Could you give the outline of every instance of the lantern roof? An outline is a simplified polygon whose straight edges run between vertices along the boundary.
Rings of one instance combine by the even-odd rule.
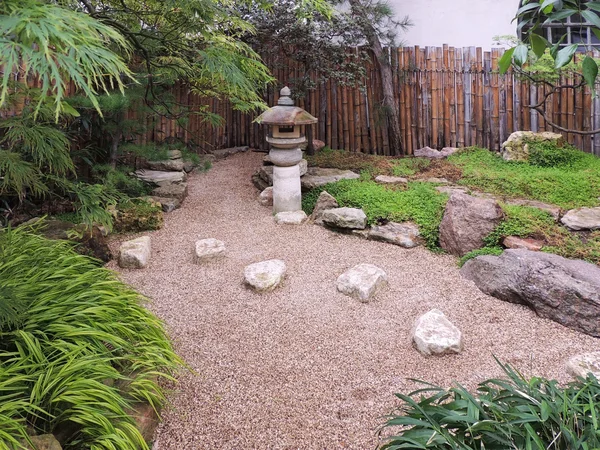
[[[315,123],[319,120],[300,107],[294,106],[294,101],[290,98],[291,92],[287,86],[280,90],[280,97],[277,106],[275,106],[262,113],[256,120],[257,123],[269,125],[287,126],[294,125],[306,125]]]

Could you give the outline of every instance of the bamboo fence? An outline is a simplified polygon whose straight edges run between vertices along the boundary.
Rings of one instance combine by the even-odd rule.
[[[434,148],[480,146],[497,151],[512,132],[519,130],[556,131],[535,111],[528,107],[538,102],[551,88],[546,85],[535,85],[510,70],[504,75],[499,75],[498,62],[504,50],[498,49],[484,52],[481,48],[425,47],[387,48],[387,55],[392,65],[396,105],[399,109],[403,149],[408,155],[425,146]],[[319,123],[313,125],[313,138],[323,140],[329,147],[373,154],[392,155],[395,151],[389,145],[387,120],[382,106],[381,79],[375,60],[365,62],[366,75],[359,86],[352,87],[338,84],[333,79],[321,84],[297,103],[319,119]],[[183,128],[171,119],[149,115],[139,118],[133,109],[126,118],[142,121],[147,131],[143,134],[128,137],[138,143],[160,142],[171,139],[193,142],[200,151],[244,145],[259,149],[265,149],[265,126],[253,122],[257,114],[244,114],[234,110],[229,102],[195,96],[185,85],[176,85],[171,92],[177,102],[195,112],[205,106],[209,112],[224,117],[223,125],[215,127],[203,122],[201,116],[192,115]],[[553,122],[562,127],[587,131],[600,128],[600,97],[586,88],[564,89],[550,96],[545,111]],[[304,73],[292,60],[285,68],[265,57],[265,64],[271,68],[277,83],[266,89],[264,99],[268,105],[274,105],[278,98],[278,89],[285,85],[292,85]],[[600,136],[563,133],[567,140],[582,150],[600,155]],[[556,84],[573,83],[566,74]],[[311,78],[317,81],[317,74],[311,73]]]

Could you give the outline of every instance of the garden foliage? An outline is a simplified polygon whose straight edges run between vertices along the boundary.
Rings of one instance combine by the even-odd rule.
[[[127,413],[134,402],[147,401],[158,409],[165,399],[156,379],[163,378],[170,379],[181,363],[173,351],[160,321],[141,305],[143,298],[129,287],[120,282],[112,272],[97,266],[93,260],[75,253],[67,242],[47,240],[24,229],[4,229],[0,234],[0,380],[0,448],[17,448],[18,440],[26,437],[28,428],[39,434],[55,432],[65,428],[73,430],[65,443],[65,449],[127,450],[148,448]],[[115,386],[131,380],[126,394]]]

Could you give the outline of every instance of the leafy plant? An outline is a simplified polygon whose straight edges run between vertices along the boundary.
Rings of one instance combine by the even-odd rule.
[[[591,373],[586,379],[580,379],[563,387],[556,381],[538,377],[527,379],[508,365],[500,364],[507,378],[486,380],[479,385],[476,393],[472,394],[459,384],[447,390],[428,383],[422,388],[407,395],[396,394],[404,403],[399,412],[390,416],[384,427],[402,427],[395,435],[388,438],[380,448],[384,450],[401,449],[462,450],[477,449],[500,450],[514,449],[549,450],[594,449],[600,446],[598,417],[600,413],[600,383]]]
[[[163,223],[163,213],[161,205],[149,199],[143,198],[129,199],[125,200],[118,205],[116,209],[115,227],[118,232],[137,232],[151,230],[156,230],[162,227]]]
[[[50,433],[68,424],[76,428],[63,445],[65,449],[124,450],[148,448],[127,412],[135,402],[147,401],[157,409],[165,400],[156,378],[169,379],[182,363],[173,351],[160,322],[140,304],[146,299],[118,280],[114,273],[95,264],[93,260],[73,252],[69,244],[63,241],[49,241],[25,229],[5,229],[0,232],[0,278],[2,282],[2,295],[0,301],[4,306],[14,298],[27,300],[26,307],[14,312],[16,320],[5,313],[0,318],[0,438],[5,448],[17,448],[16,440],[26,437],[28,427],[39,433]],[[127,392],[114,388],[114,383],[130,381]]]
[[[529,151],[529,155],[528,164],[539,167],[552,167],[573,168],[575,169],[579,167],[583,168],[581,162],[586,159],[584,153],[568,145],[559,148],[555,143],[547,141],[548,142],[534,142],[528,143]]]

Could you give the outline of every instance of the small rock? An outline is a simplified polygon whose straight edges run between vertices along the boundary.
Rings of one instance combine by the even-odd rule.
[[[273,174],[274,166],[262,166],[259,170],[258,174],[261,179],[270,186],[272,186],[273,182]]]
[[[134,175],[138,178],[144,181],[155,184],[159,186],[164,186],[177,183],[182,183],[187,177],[184,171],[179,172],[163,171],[141,169],[134,172]]]
[[[188,192],[187,187],[187,183],[182,183],[180,184],[175,184],[163,186],[159,186],[152,191],[152,195],[158,197],[174,198],[182,202],[187,196]]]
[[[405,185],[408,184],[408,179],[406,178],[390,176],[380,175],[375,178],[375,182],[379,183],[380,184],[390,184],[394,185],[399,184]]]
[[[303,176],[307,173],[308,169],[308,163],[306,159],[302,159],[298,165],[299,165],[300,176],[302,177]]]
[[[452,185],[448,186],[436,186],[435,188],[438,192],[446,194],[451,195],[455,192],[466,193],[464,194],[468,193],[468,189],[466,188],[461,187]]]
[[[367,218],[362,209],[343,207],[345,208],[337,208],[325,210],[321,213],[321,217],[324,224],[331,227],[343,229],[362,229],[366,228],[367,222]]]
[[[581,208],[570,210],[561,218],[561,223],[571,230],[577,231],[584,230],[593,230],[600,229],[600,207],[590,208],[583,207]]]
[[[251,180],[256,189],[262,192],[264,190],[269,187],[269,183],[264,181],[259,174],[259,171],[258,171],[252,175]]]
[[[272,291],[274,289],[279,286],[286,272],[286,266],[284,261],[274,259],[252,264],[245,268],[245,282],[257,291],[262,292]]]
[[[128,415],[134,419],[135,425],[138,430],[146,442],[152,442],[154,435],[156,429],[160,423],[160,419],[155,408],[148,401],[135,403],[132,408],[127,411]]]
[[[459,151],[459,148],[453,147],[445,147],[439,152],[445,157],[447,157]]]
[[[189,174],[190,173],[194,170],[195,166],[195,164],[190,160],[184,160],[182,169],[183,167],[184,172]]]
[[[548,212],[557,222],[559,218],[561,210],[560,207],[550,204],[534,200],[522,199],[510,199],[505,202],[510,205],[525,206],[539,209]]]
[[[242,152],[246,152],[250,149],[249,148],[248,146],[243,146],[239,147],[234,147],[223,149],[215,150],[211,153],[214,155],[217,160],[226,158],[227,157]]]
[[[566,364],[567,372],[574,377],[586,378],[589,372],[590,373],[600,380],[600,352],[592,352],[575,356],[569,359]]]
[[[504,247],[511,249],[524,249],[532,251],[540,251],[544,247],[545,243],[542,241],[529,238],[522,238],[515,236],[509,236],[503,239],[503,243]]]
[[[118,262],[120,267],[125,268],[141,269],[147,266],[151,252],[151,240],[149,236],[143,236],[138,238],[122,243],[120,248]]]
[[[323,225],[322,216],[323,211],[330,209],[338,208],[339,206],[337,200],[326,191],[322,191],[319,196],[316,203],[312,213],[310,217],[316,224]]]
[[[152,199],[154,201],[161,204],[162,209],[166,214],[173,211],[181,206],[181,201],[176,198],[161,197],[153,196]]]
[[[259,203],[264,206],[272,206],[273,204],[273,188],[271,187],[266,187],[259,195]]]
[[[180,172],[184,170],[184,164],[183,160],[179,159],[167,159],[169,160],[157,161],[149,161],[145,164],[149,170],[156,171],[171,171]]]
[[[32,442],[33,446],[32,450],[62,450],[62,447],[59,442],[53,434],[42,434],[44,435],[30,436],[31,444]],[[23,444],[26,445],[25,449],[31,449],[27,444]]]
[[[447,184],[450,182],[446,179],[444,178],[440,178],[433,177],[429,178],[428,178],[421,180],[430,183],[443,184]]]
[[[266,154],[263,158],[263,165],[268,166],[274,165],[273,164],[273,162],[272,162],[269,154]]]
[[[390,222],[385,225],[379,226],[373,226],[368,232],[367,239],[391,243],[406,248],[412,248],[421,244],[420,233],[418,227],[414,224],[409,222],[401,223]]]
[[[274,217],[277,224],[281,224],[298,225],[303,223],[307,218],[307,216],[305,212],[301,210],[297,211],[285,211],[277,213]]]
[[[426,146],[426,147],[419,149],[415,150],[414,153],[414,157],[420,157],[434,159],[439,159],[444,158],[445,155],[444,155],[439,151]]]
[[[451,323],[439,309],[434,309],[418,318],[413,329],[413,342],[418,351],[425,355],[440,355],[452,353],[460,353],[463,348],[462,335],[459,329]]]
[[[201,263],[210,260],[218,258],[224,256],[226,248],[224,242],[218,240],[213,238],[208,238],[200,240],[195,243],[195,263]]]
[[[503,214],[502,210],[495,200],[479,198],[458,192],[451,195],[446,207],[440,227],[440,244],[443,249],[456,256],[462,256],[471,251],[484,246],[484,238],[488,236],[502,220]]]
[[[304,191],[310,190],[316,187],[323,186],[329,183],[336,182],[345,179],[357,179],[361,176],[349,170],[344,170],[329,168],[310,167],[305,175],[301,179],[301,184]]]
[[[313,139],[313,147],[315,151],[316,152],[322,150],[326,145],[324,141]]]
[[[337,282],[337,290],[342,293],[356,298],[364,303],[368,302],[370,298],[374,296],[381,288],[387,284],[387,276],[385,272],[375,265],[362,263],[348,270],[338,277]]]
[[[168,150],[167,153],[167,158],[173,160],[181,159],[182,157],[183,156],[181,151],[176,149],[172,150]]]

